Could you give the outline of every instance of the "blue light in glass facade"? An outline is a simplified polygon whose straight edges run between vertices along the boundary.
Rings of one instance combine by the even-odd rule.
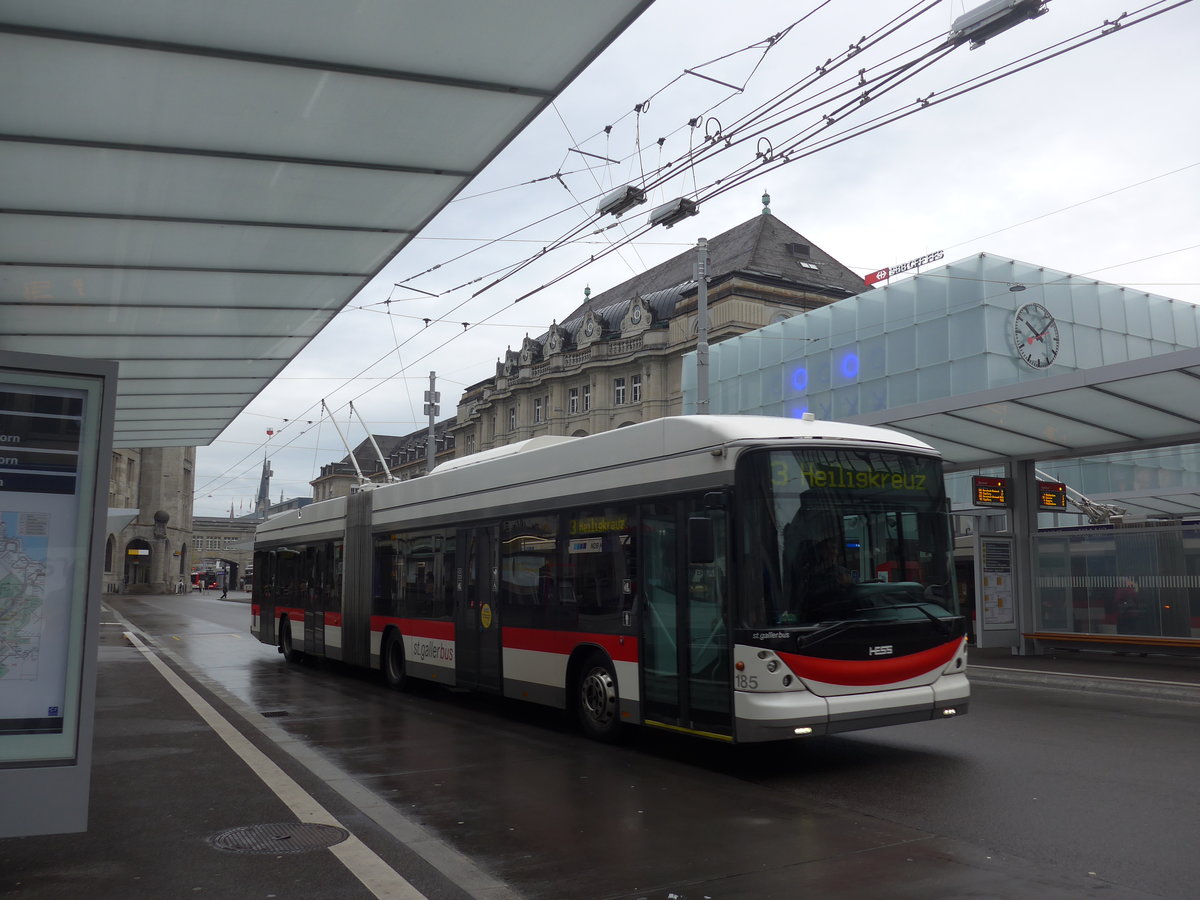
[[[808,384],[808,370],[804,367],[799,367],[794,369],[791,375],[791,384],[794,390],[801,393],[807,390]]]
[[[851,379],[857,377],[859,370],[859,358],[857,353],[853,352],[847,352],[842,358],[840,362],[840,370],[843,376]]]
[[[792,405],[789,409],[789,416],[793,418],[802,418],[809,410],[808,405],[800,405]]]

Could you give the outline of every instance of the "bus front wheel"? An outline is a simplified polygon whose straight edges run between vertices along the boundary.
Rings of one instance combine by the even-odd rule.
[[[594,654],[586,660],[581,668],[576,693],[576,709],[581,726],[587,737],[606,742],[615,740],[620,730],[619,701],[616,678],[611,661],[598,654]]]
[[[385,682],[390,689],[399,691],[404,689],[406,684],[404,649],[402,639],[396,631],[390,631],[384,649],[382,659],[382,668]]]

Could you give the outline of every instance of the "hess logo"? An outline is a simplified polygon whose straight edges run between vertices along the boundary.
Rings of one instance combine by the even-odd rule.
[[[877,657],[881,656],[892,655],[894,651],[893,645],[876,645],[868,648],[868,655],[872,657]]]

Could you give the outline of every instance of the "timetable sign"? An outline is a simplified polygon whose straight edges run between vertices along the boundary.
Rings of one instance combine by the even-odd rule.
[[[1003,478],[980,476],[974,476],[972,480],[973,488],[974,504],[980,506],[1009,506],[1008,491],[1008,479]]]
[[[1058,482],[1044,481],[1037,481],[1039,501],[1039,508],[1045,510],[1065,510],[1067,506],[1066,485]]]

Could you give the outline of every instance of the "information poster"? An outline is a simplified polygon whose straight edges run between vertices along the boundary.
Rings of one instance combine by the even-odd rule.
[[[0,350],[0,799],[0,838],[85,831],[88,826],[96,688],[101,576],[105,535],[105,479],[112,448],[118,366],[112,361],[74,358]]]
[[[982,539],[981,544],[981,583],[983,606],[983,628],[1011,628],[1015,623],[1015,600],[1013,588],[1012,543],[1009,539]]]
[[[0,749],[0,761],[27,758],[68,758],[74,753],[74,718],[77,714],[80,647],[92,501],[90,479],[84,479],[82,465],[89,391],[53,386],[53,378],[40,385],[9,382],[0,373]],[[14,736],[40,736],[47,738],[13,741]]]

